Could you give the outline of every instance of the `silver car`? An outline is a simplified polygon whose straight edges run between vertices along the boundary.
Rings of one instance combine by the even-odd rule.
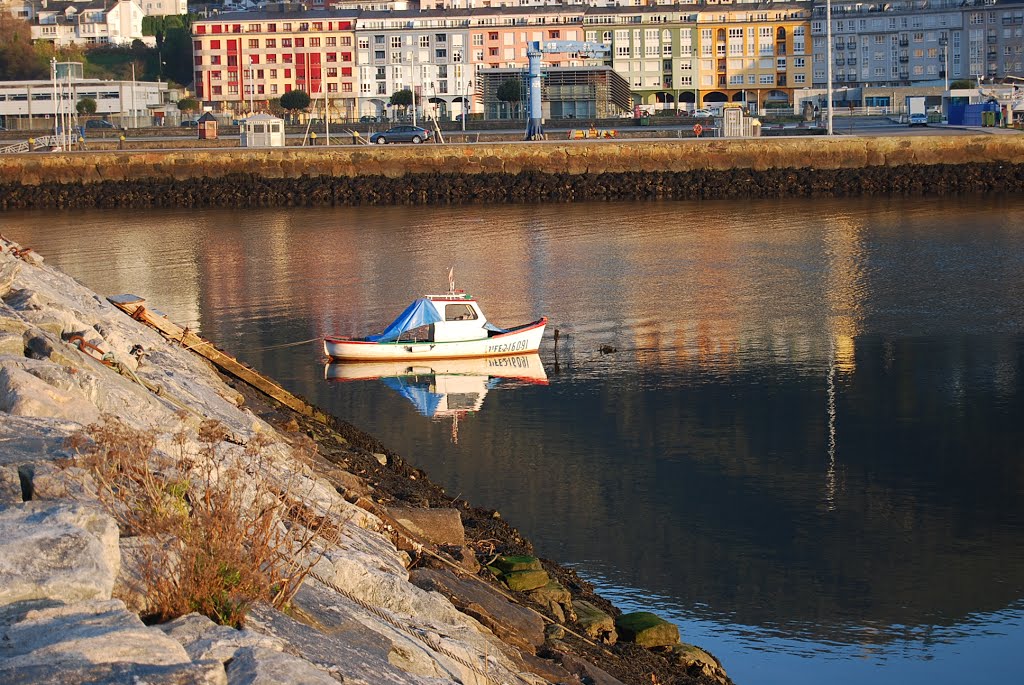
[[[433,137],[430,131],[421,127],[409,125],[399,125],[382,132],[372,134],[369,141],[374,144],[401,143],[409,143],[418,144],[429,140]]]

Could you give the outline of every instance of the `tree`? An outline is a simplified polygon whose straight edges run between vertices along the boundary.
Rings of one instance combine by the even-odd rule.
[[[413,91],[408,89],[403,89],[394,92],[391,96],[389,101],[392,106],[402,107],[404,111],[414,104]]]
[[[950,89],[971,89],[976,87],[975,82],[969,79],[959,79],[954,81],[950,85]]]
[[[33,46],[30,38],[31,28],[25,20],[13,17],[6,10],[0,11],[0,75],[5,79],[15,80],[30,79],[49,79],[49,66]]]
[[[497,91],[497,99],[513,107],[522,101],[522,85],[520,79],[507,79],[501,83]]]
[[[292,90],[282,95],[280,99],[280,105],[286,110],[292,113],[303,110],[309,107],[311,100],[309,94],[302,90]]]
[[[92,115],[96,113],[97,109],[97,104],[96,100],[90,97],[82,97],[76,104],[76,112],[80,115]]]
[[[179,110],[186,113],[199,111],[201,104],[196,98],[188,97],[179,100],[177,104]]]

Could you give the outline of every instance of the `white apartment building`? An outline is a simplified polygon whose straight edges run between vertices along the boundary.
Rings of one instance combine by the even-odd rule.
[[[31,28],[32,39],[49,41],[61,46],[76,44],[90,45],[97,44],[130,45],[134,40],[142,40],[148,44],[155,44],[154,37],[144,37],[142,33],[142,20],[145,12],[137,0],[91,0],[87,2],[51,2],[45,1],[33,9],[36,13]]]

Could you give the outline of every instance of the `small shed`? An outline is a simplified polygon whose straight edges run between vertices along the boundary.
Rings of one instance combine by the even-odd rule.
[[[198,138],[202,140],[212,140],[217,139],[218,123],[214,115],[209,112],[205,112],[198,120]]]
[[[243,120],[240,127],[241,135],[240,147],[285,147],[284,119],[261,113],[250,116]]]

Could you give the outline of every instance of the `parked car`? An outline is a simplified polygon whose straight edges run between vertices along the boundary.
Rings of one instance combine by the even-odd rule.
[[[99,120],[91,119],[86,122],[85,126],[87,128],[108,129],[112,129],[116,128],[114,124],[109,121],[100,119]]]
[[[360,123],[375,123],[379,120],[377,116],[369,115],[362,115],[359,120]]]
[[[407,142],[408,143],[418,144],[429,140],[433,137],[430,131],[421,127],[409,125],[399,125],[382,132],[374,133],[370,138],[370,142],[374,144],[399,143]]]
[[[696,118],[713,118],[715,115],[714,111],[708,108],[701,108],[695,110],[692,115]]]
[[[181,121],[180,126],[183,127],[198,127],[198,120],[194,119],[187,119]]]
[[[924,113],[914,113],[909,115],[909,120],[908,124],[910,127],[919,126],[928,126],[928,115]]]

